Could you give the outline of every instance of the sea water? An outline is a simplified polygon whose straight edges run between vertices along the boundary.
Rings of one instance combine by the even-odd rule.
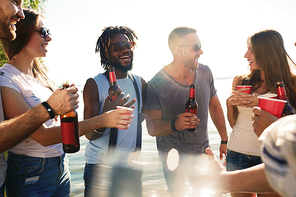
[[[141,164],[143,167],[143,174],[142,178],[143,192],[143,197],[155,197],[170,196],[166,190],[166,185],[162,169],[162,165],[159,161],[155,138],[150,136],[147,131],[145,120],[142,124],[143,132],[142,130],[143,135],[142,144]],[[84,182],[83,177],[85,162],[84,156],[85,152],[85,147],[88,141],[84,136],[80,138],[81,147],[79,152],[72,154],[68,154],[71,176],[71,197],[80,197],[84,196]],[[219,98],[224,111],[224,117],[225,117],[228,134],[230,134],[231,130],[227,121],[226,112],[226,100],[229,95],[231,88],[232,78],[227,78],[225,79],[215,79],[215,86],[217,90],[217,94]],[[211,119],[209,117],[208,126],[208,130],[210,145],[216,157],[219,158],[219,147],[221,139],[218,132]],[[83,120],[83,109],[82,92],[83,86],[78,86],[80,95],[80,101],[78,111],[79,116],[79,120]],[[214,191],[209,191],[205,189],[201,191],[199,196],[213,196]],[[226,194],[222,196],[230,196]]]

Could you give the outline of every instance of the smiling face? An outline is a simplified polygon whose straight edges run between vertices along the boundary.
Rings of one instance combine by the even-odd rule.
[[[258,70],[259,68],[256,63],[255,58],[255,56],[252,50],[252,47],[250,43],[248,43],[248,49],[245,55],[243,56],[248,59],[246,60],[249,62],[250,70]]]
[[[44,23],[42,17],[38,17],[38,22],[36,27],[35,28],[33,33],[28,42],[25,46],[24,49],[27,54],[33,58],[40,57],[44,57],[46,56],[48,43],[52,40],[50,36],[48,34],[44,39],[42,36],[40,30],[44,27]]]
[[[198,52],[194,51],[194,47],[193,45],[199,44],[201,43],[196,33],[190,33],[184,37],[184,43],[183,41],[181,45],[191,45],[189,46],[178,46],[180,47],[179,50],[181,50],[182,54],[183,54],[182,59],[184,65],[188,68],[193,70],[197,70],[198,68],[198,60],[201,54],[203,54],[203,52],[201,48],[200,48]]]
[[[116,52],[112,46],[112,44],[120,42],[124,42],[124,43],[129,41],[127,37],[123,34],[115,34],[111,42],[111,45],[108,50],[109,53],[106,54],[106,56],[109,60],[111,65],[112,66],[117,69],[123,72],[126,72],[132,69],[133,55],[133,50],[128,49],[125,47],[123,47],[122,51]]]
[[[22,0],[0,0],[0,38],[2,39],[6,39],[11,40],[15,39],[16,35],[16,32],[15,34],[16,29],[15,25],[19,20],[24,18],[24,14],[21,6],[23,2]]]

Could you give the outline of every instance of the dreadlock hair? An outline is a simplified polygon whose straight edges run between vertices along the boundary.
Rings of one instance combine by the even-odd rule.
[[[134,42],[136,46],[135,39],[138,39],[134,31],[128,27],[122,26],[117,27],[119,26],[112,27],[114,26],[110,26],[108,27],[107,27],[102,30],[103,32],[101,36],[98,39],[96,44],[95,53],[98,53],[100,50],[101,64],[105,71],[106,70],[110,67],[110,63],[109,59],[107,59],[105,55],[108,51],[109,47],[111,46],[111,42],[115,34],[123,34],[127,36],[129,40],[130,41]]]

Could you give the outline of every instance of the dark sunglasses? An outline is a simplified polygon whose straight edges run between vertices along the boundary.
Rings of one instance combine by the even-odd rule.
[[[124,47],[128,50],[134,50],[135,44],[136,43],[129,41],[131,42],[118,42],[114,43],[109,47],[112,47],[113,48],[115,52],[121,52],[124,48]]]
[[[33,31],[40,32],[42,38],[46,38],[48,35],[52,35],[51,34],[50,30],[44,27],[42,28],[40,29],[42,30],[35,30]]]
[[[181,46],[194,46],[194,51],[197,52],[200,50],[201,46],[201,44],[196,44],[194,45],[178,45]]]

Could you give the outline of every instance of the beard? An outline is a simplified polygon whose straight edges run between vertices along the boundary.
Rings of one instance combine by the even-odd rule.
[[[16,34],[15,30],[14,25],[10,24],[9,19],[9,18],[2,16],[4,15],[2,10],[0,8],[0,37],[1,39],[10,40],[14,40],[16,38]]]
[[[119,63],[113,64],[111,63],[112,66],[117,69],[123,72],[127,72],[131,70],[132,70],[133,66],[133,64],[132,63],[126,66],[124,66]]]
[[[113,56],[109,56],[111,57],[110,60],[110,65],[119,70],[120,71],[124,72],[128,72],[128,71],[132,70],[133,66],[133,56],[131,56],[131,59],[130,64],[125,65],[121,65],[123,64],[119,61],[119,58]]]

